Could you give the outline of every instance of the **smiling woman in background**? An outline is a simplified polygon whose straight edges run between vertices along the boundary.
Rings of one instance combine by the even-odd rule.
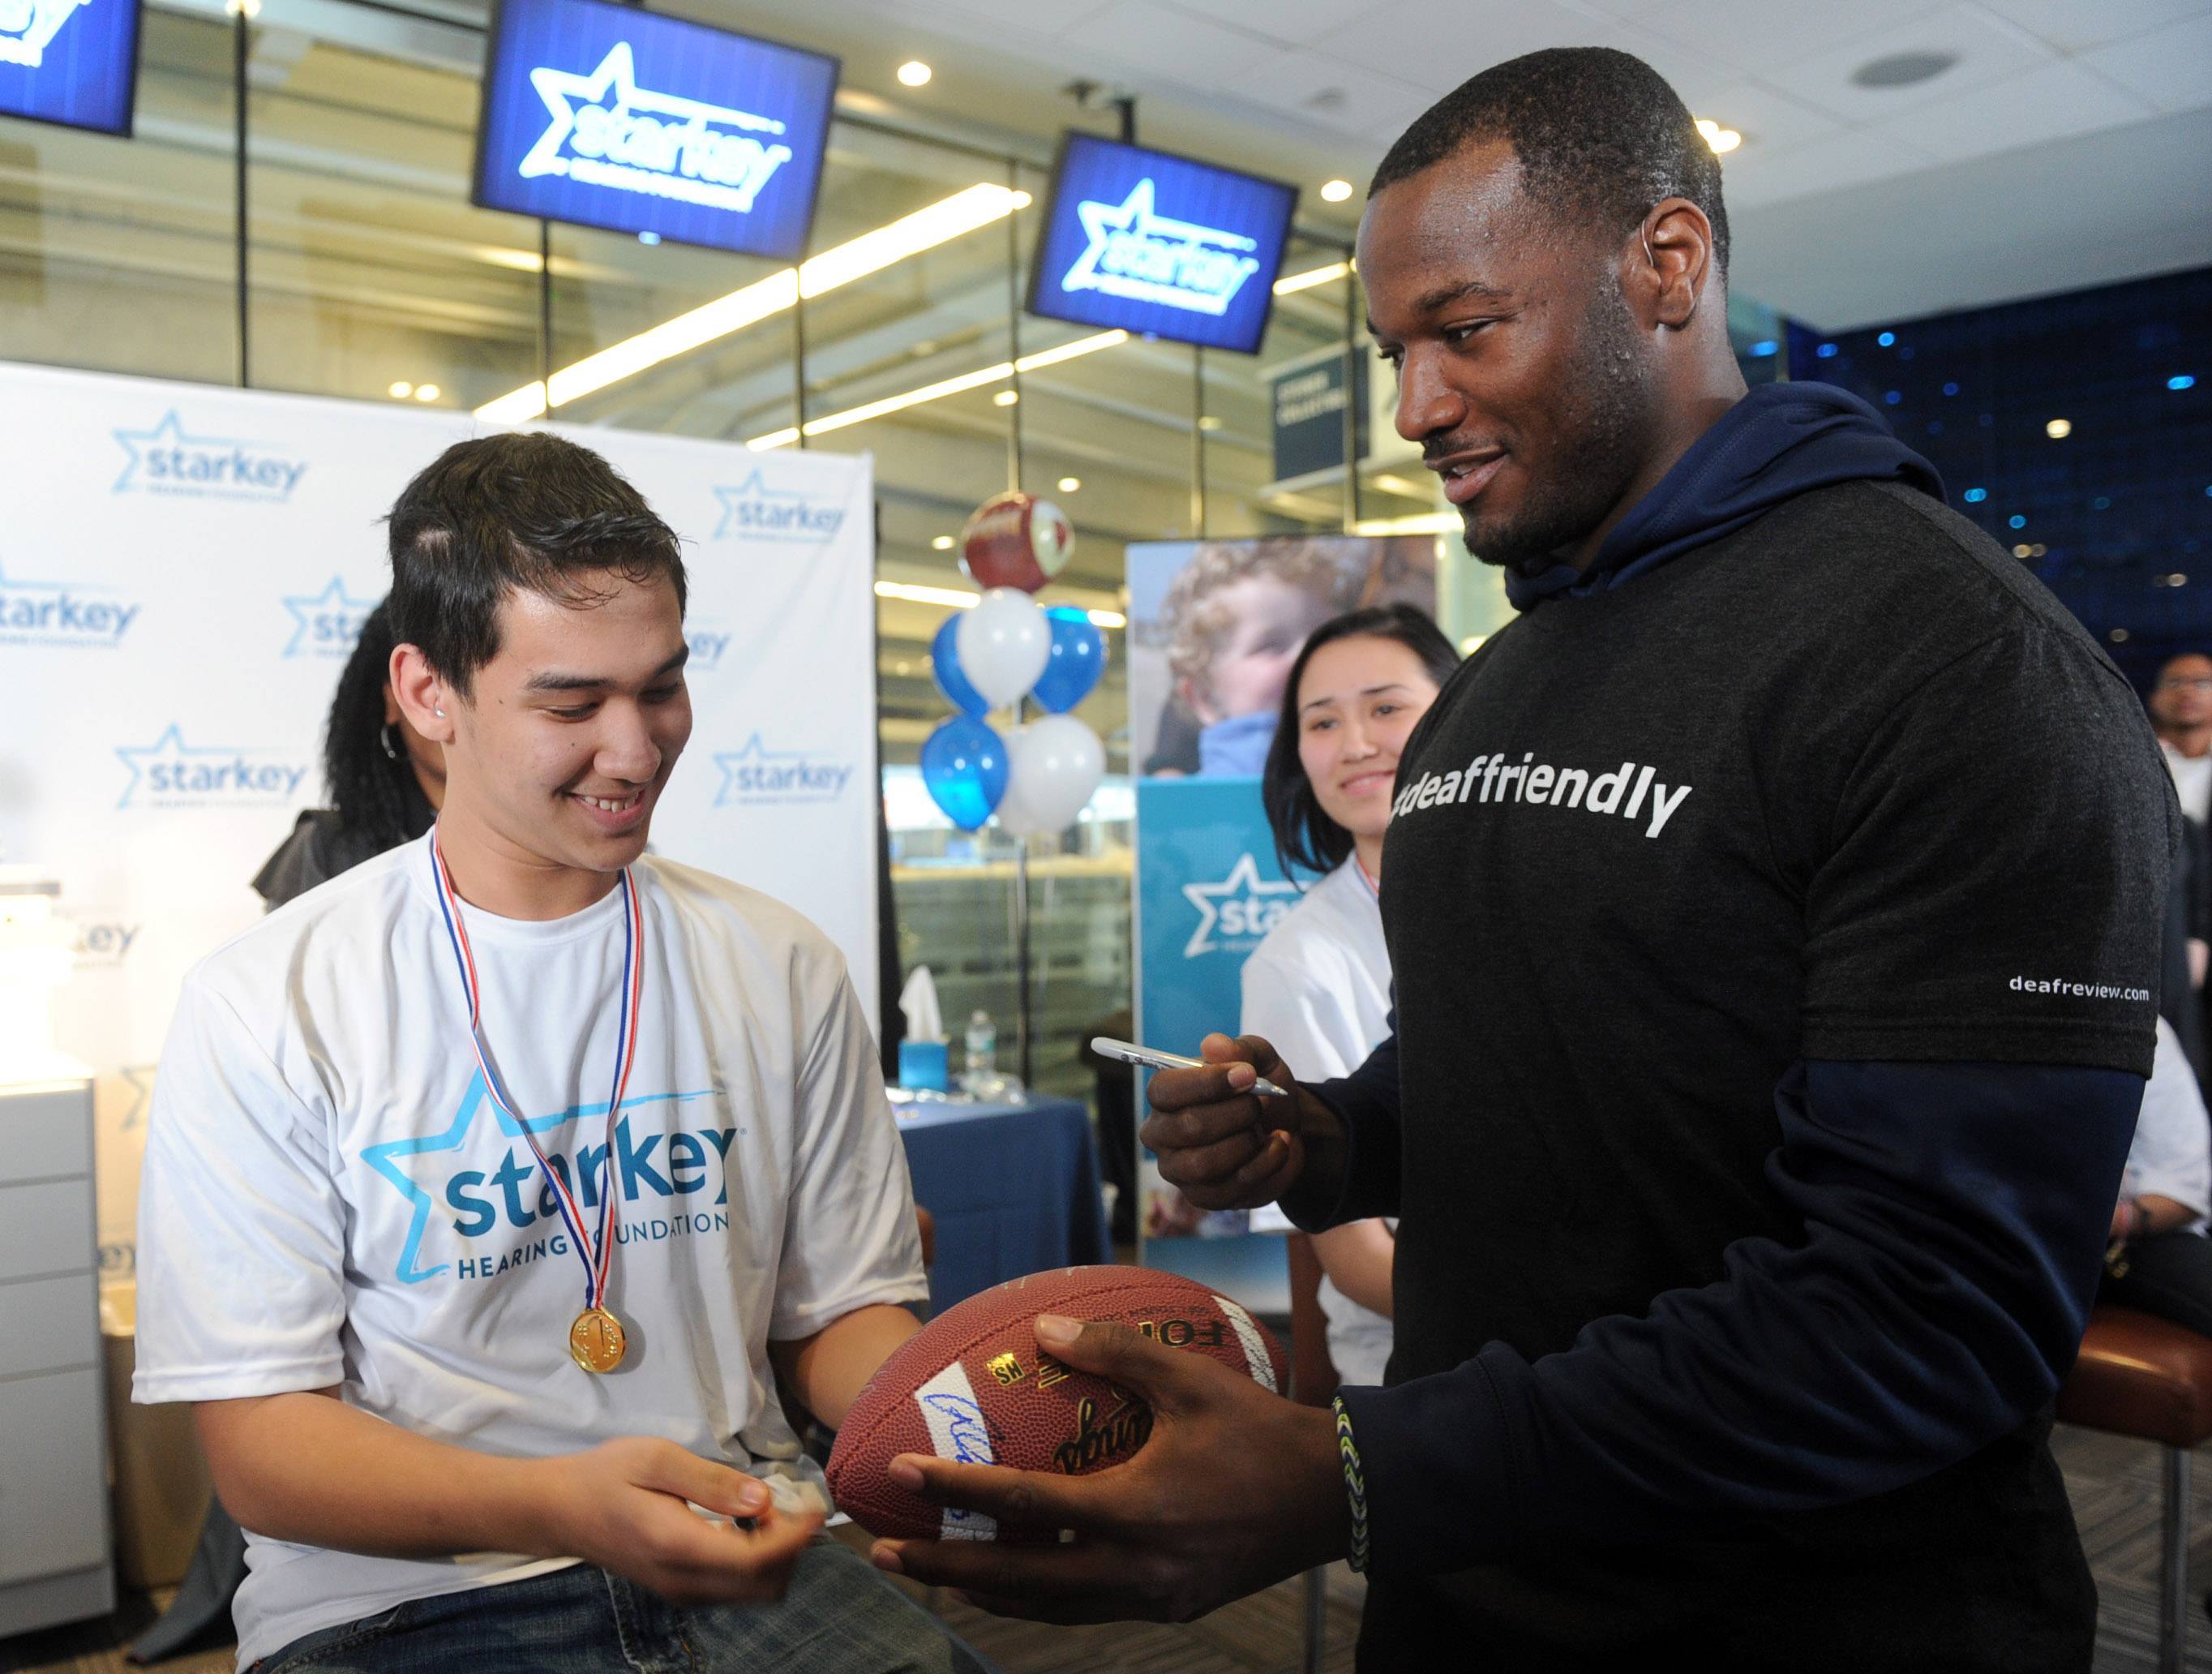
[[[1347,1074],[1389,1031],[1391,974],[1378,902],[1383,848],[1401,749],[1459,661],[1449,642],[1431,618],[1408,605],[1393,605],[1342,614],[1314,630],[1291,669],[1263,777],[1262,794],[1283,871],[1323,874],[1244,964],[1241,1033],[1264,1036],[1304,1075],[1317,1080]],[[1325,1275],[1319,1298],[1328,1318],[1330,1360],[1345,1384],[1380,1385],[1390,1349],[1394,1223],[1377,1219],[1352,1222],[1313,1239]]]

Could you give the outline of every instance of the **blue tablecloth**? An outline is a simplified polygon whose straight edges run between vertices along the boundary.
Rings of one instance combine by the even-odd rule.
[[[939,1312],[994,1284],[1037,1271],[1111,1259],[1095,1151],[1086,1108],[1074,1100],[1042,1096],[1015,1104],[925,1104],[899,1107],[898,1124],[908,1159],[916,1202],[936,1219],[936,1253],[930,1277],[933,1307]]]

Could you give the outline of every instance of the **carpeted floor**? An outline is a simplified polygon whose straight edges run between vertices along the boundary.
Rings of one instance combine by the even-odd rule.
[[[1007,1674],[1285,1674],[1302,1666],[1304,1616],[1303,1586],[1292,1582],[1244,1600],[1187,1627],[1125,1625],[1071,1630],[1000,1621],[945,1599],[941,1611],[960,1633]],[[2094,1433],[2061,1428],[2055,1440],[2101,1598],[2095,1674],[2153,1674],[2158,1642],[2156,1587],[2160,1509],[2160,1458],[2155,1447]],[[153,1616],[153,1600],[135,1594],[115,1617],[0,1642],[0,1674],[125,1674],[120,1647]],[[2212,1674],[2212,1627],[2202,1601],[2212,1581],[2212,1446],[2200,1451],[2195,1470],[2189,1666],[2193,1674]],[[1334,1674],[1350,1671],[1363,1584],[1339,1565],[1329,1579],[1325,1668]],[[159,1665],[161,1674],[231,1674],[229,1648],[212,1647]]]

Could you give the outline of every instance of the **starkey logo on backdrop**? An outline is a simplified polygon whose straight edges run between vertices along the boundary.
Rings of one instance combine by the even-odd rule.
[[[287,807],[295,800],[309,768],[306,760],[279,748],[187,744],[179,724],[172,722],[149,745],[117,746],[115,753],[130,774],[117,805],[118,809],[245,808]]]
[[[1087,247],[1059,282],[1063,291],[1096,290],[1113,296],[1220,317],[1260,265],[1254,239],[1232,232],[1173,219],[1155,213],[1155,182],[1149,177],[1139,180],[1121,204],[1084,200],[1077,210],[1089,241]]]
[[[323,587],[313,594],[284,596],[281,601],[292,619],[291,632],[281,655],[288,659],[303,656],[349,657],[366,621],[380,600],[350,595],[342,575],[333,575]]]
[[[42,66],[46,52],[61,29],[88,0],[0,0],[0,62],[36,70]]]
[[[1242,853],[1225,877],[1215,882],[1182,884],[1182,893],[1200,915],[1200,921],[1184,947],[1185,959],[1197,958],[1219,951],[1249,953],[1295,905],[1301,892],[1292,880],[1262,880],[1253,853]]]
[[[74,582],[51,582],[15,578],[0,567],[0,645],[33,646],[107,650],[118,646],[139,616],[143,604],[108,588]]]
[[[715,752],[714,760],[723,776],[713,806],[775,805],[830,802],[840,799],[854,771],[854,763],[833,752],[804,750],[775,750],[766,746],[762,733],[755,732],[738,750]]]
[[[550,67],[533,68],[529,77],[551,119],[516,169],[520,177],[563,176],[590,186],[684,201],[748,214],[762,189],[794,153],[773,137],[786,132],[783,122],[748,112],[651,91],[637,86],[632,47],[618,40],[592,71],[580,75]]]
[[[128,459],[112,489],[117,495],[133,492],[280,503],[288,502],[308,464],[283,450],[260,442],[193,434],[184,429],[178,411],[171,408],[154,425],[141,430],[118,429],[111,433]]]
[[[449,1123],[441,1132],[370,1144],[358,1155],[411,1207],[410,1226],[392,1269],[401,1283],[419,1283],[450,1272],[460,1279],[486,1279],[548,1257],[568,1257],[570,1246],[553,1196],[520,1129],[488,1098],[481,1070],[473,1074]],[[588,1135],[599,1132],[609,1107],[603,1102],[529,1119],[530,1130],[594,1224],[603,1182],[618,1190],[619,1245],[726,1230],[729,1149],[747,1129],[723,1124],[715,1092],[702,1091],[628,1097],[605,1143],[588,1143]],[[467,1144],[479,1117],[493,1121],[507,1143],[495,1162]],[[452,1257],[426,1263],[424,1244],[434,1214],[441,1222],[436,1252]],[[681,1106],[673,1132],[664,1127],[658,1106]]]
[[[766,484],[762,470],[756,468],[739,485],[714,490],[721,509],[713,539],[769,540],[821,545],[831,540],[841,528],[847,512],[842,501],[810,496],[801,491],[771,489]]]

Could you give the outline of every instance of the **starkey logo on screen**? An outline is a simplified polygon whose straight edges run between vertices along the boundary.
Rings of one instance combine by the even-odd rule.
[[[339,658],[349,656],[366,622],[380,600],[351,595],[342,575],[332,575],[317,593],[283,596],[282,602],[291,620],[290,633],[281,655],[288,659],[306,656]]]
[[[1257,240],[1237,233],[1170,218],[1155,211],[1156,182],[1149,177],[1139,180],[1121,204],[1080,201],[1076,210],[1088,240],[1087,247],[1060,279],[1062,291],[1095,290],[1113,296],[1218,317],[1222,315],[1260,265]]]
[[[410,1227],[393,1263],[394,1277],[410,1285],[449,1273],[460,1279],[488,1279],[546,1257],[573,1259],[555,1197],[520,1129],[487,1096],[481,1070],[474,1074],[449,1123],[440,1131],[373,1143],[359,1152],[362,1161],[411,1207]],[[617,1191],[618,1243],[653,1242],[727,1230],[728,1154],[745,1128],[726,1125],[716,1092],[702,1091],[627,1097],[610,1131],[604,1102],[528,1119],[531,1132],[594,1225],[602,1189]],[[493,1122],[507,1142],[495,1161],[469,1138],[478,1120]],[[439,1222],[438,1246],[454,1258],[425,1263],[423,1245],[434,1214]],[[442,1234],[448,1228],[459,1242],[450,1245]]]
[[[270,502],[288,502],[308,465],[283,450],[257,442],[193,434],[185,429],[176,409],[171,409],[155,424],[141,431],[118,428],[112,435],[128,459],[112,490],[117,494],[143,492],[173,496]]]
[[[562,176],[590,186],[689,202],[742,214],[749,213],[770,178],[794,155],[791,147],[776,140],[787,130],[784,122],[750,112],[652,91],[637,85],[632,47],[617,40],[595,68],[584,75],[544,65],[531,70],[528,78],[550,113],[547,126],[516,167],[522,179]]]
[[[0,0],[0,63],[11,64],[34,70],[41,67],[46,50],[64,25],[89,0]]]
[[[842,502],[767,486],[762,470],[757,468],[735,487],[717,487],[714,491],[721,513],[712,539],[716,540],[779,541],[820,545],[828,543],[840,531],[847,512]]]
[[[13,577],[0,565],[0,645],[106,650],[118,647],[139,617],[143,605],[111,589],[77,582],[40,581]]]
[[[714,760],[723,776],[714,801],[714,807],[833,802],[841,798],[854,771],[854,763],[830,752],[769,748],[757,731],[738,750],[715,752]]]
[[[296,799],[308,770],[307,762],[282,749],[187,744],[179,724],[171,722],[150,745],[116,746],[115,753],[130,775],[117,804],[118,809],[230,809],[287,807]]]
[[[1286,880],[1267,880],[1261,878],[1254,854],[1242,853],[1224,879],[1212,882],[1194,882],[1181,886],[1183,895],[1199,914],[1199,922],[1184,947],[1184,958],[1192,959],[1220,951],[1249,953],[1291,909],[1300,897],[1297,884]]]

